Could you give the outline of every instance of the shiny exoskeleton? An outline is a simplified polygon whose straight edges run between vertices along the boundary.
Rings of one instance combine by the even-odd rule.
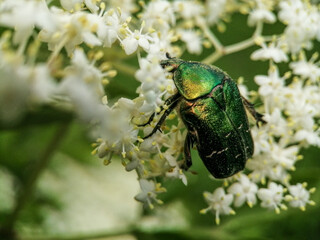
[[[167,54],[168,59],[160,62],[161,66],[170,70],[173,74],[173,80],[177,88],[178,92],[164,102],[168,107],[164,112],[159,121],[151,133],[143,138],[148,138],[156,132],[173,109],[177,107],[181,117],[188,131],[185,141],[184,150],[185,159],[182,168],[186,170],[192,165],[190,148],[195,144],[201,159],[211,174],[216,178],[226,178],[244,169],[246,160],[252,156],[254,149],[254,145],[251,134],[245,107],[258,122],[265,123],[261,114],[255,111],[253,104],[240,95],[237,85],[227,74],[218,68],[201,63],[172,58]],[[151,122],[155,114],[153,114],[148,121],[145,125]]]

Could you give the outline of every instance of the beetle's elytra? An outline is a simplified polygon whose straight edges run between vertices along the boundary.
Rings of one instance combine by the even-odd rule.
[[[218,68],[201,63],[172,58],[167,54],[167,60],[162,60],[160,63],[163,68],[169,68],[173,75],[173,79],[178,91],[164,102],[168,107],[164,112],[159,121],[151,133],[143,138],[147,138],[154,134],[160,127],[172,110],[177,107],[181,117],[188,131],[185,141],[184,148],[184,162],[181,167],[186,170],[192,165],[190,148],[195,144],[200,157],[208,170],[216,178],[226,178],[244,169],[246,160],[252,156],[254,149],[254,145],[251,134],[245,107],[258,122],[265,123],[261,114],[255,111],[253,105],[241,95],[235,82],[224,72]],[[155,114],[153,114],[147,123],[141,126],[149,124],[152,120]]]

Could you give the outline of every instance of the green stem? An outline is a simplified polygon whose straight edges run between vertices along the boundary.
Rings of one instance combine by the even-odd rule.
[[[67,131],[66,131],[69,125],[70,121],[69,121],[62,124],[57,131],[49,143],[47,147],[39,158],[35,166],[34,165],[33,173],[31,174],[24,187],[21,191],[18,196],[16,205],[12,213],[8,216],[6,221],[0,230],[0,237],[5,236],[10,239],[14,239],[14,226],[18,218],[21,211],[29,200],[32,195],[35,185],[41,174],[46,168],[52,156],[58,147],[61,141],[65,135]]]
[[[255,31],[252,37],[253,39],[257,37],[262,35],[263,29],[263,22],[261,21],[260,20],[257,24]]]
[[[207,36],[208,38],[211,42],[215,48],[217,52],[221,52],[223,50],[223,46],[218,39],[210,30],[207,24],[205,23],[200,23],[199,26],[203,31],[206,37]]]
[[[214,52],[214,53],[208,56],[208,57],[201,61],[202,62],[207,64],[211,64],[213,63],[223,56],[223,54],[221,52],[217,51]]]
[[[205,24],[198,25],[203,29],[204,33],[209,39],[212,43],[216,49],[216,51],[214,52],[202,61],[202,62],[207,64],[211,64],[216,61],[223,56],[226,55],[243,50],[252,46],[255,45],[255,39],[260,36],[261,36],[263,29],[263,22],[258,22],[256,28],[255,32],[253,34],[250,38],[238,43],[227,46],[224,47],[210,30]],[[269,37],[264,37],[264,39],[269,39]]]
[[[249,38],[251,39],[248,39],[238,43],[230,45],[226,47],[225,46],[224,53],[225,55],[240,51],[250,47],[256,44],[255,43],[255,42],[253,38]]]

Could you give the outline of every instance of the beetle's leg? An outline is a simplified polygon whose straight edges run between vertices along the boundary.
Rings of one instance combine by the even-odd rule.
[[[192,163],[191,154],[190,148],[191,149],[193,142],[192,135],[188,132],[185,140],[184,147],[184,159],[185,157],[183,164],[181,166],[182,169],[187,170],[191,167]]]
[[[252,103],[242,96],[241,95],[242,101],[243,103],[246,108],[255,119],[256,121],[257,126],[259,126],[259,122],[263,123],[261,124],[265,124],[267,123],[263,118],[263,114],[261,114],[255,110],[254,105]]]
[[[160,130],[161,126],[165,120],[166,118],[173,110],[177,105],[179,102],[180,94],[176,94],[171,98],[173,99],[171,103],[167,109],[166,109],[158,122],[154,128],[151,133],[144,137],[143,139],[147,139],[159,130]],[[173,98],[174,97],[176,98]]]
[[[157,113],[153,112],[146,123],[142,124],[141,124],[136,125],[139,127],[143,127],[149,124],[153,121],[154,117],[156,114]],[[163,107],[161,105],[161,110],[158,114],[161,112]]]
[[[179,95],[181,94],[177,93],[167,99],[166,101],[165,99],[164,105],[163,104],[160,108],[160,111],[157,113],[154,112],[149,118],[147,122],[146,123],[137,125],[137,126],[142,127],[143,127],[151,123],[153,120],[155,116],[156,115],[160,114],[163,110],[165,105],[166,106],[169,106],[181,96]]]

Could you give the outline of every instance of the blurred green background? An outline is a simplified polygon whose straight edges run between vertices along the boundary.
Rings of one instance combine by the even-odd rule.
[[[105,168],[99,158],[90,154],[92,150],[91,144],[94,140],[88,136],[88,126],[81,123],[72,114],[45,107],[28,112],[20,121],[9,126],[5,125],[0,126],[0,227],[0,239],[69,239],[205,239],[320,239],[320,194],[317,190],[311,197],[317,204],[313,206],[308,206],[306,212],[296,209],[283,210],[279,215],[255,205],[252,209],[246,206],[236,210],[236,216],[221,216],[221,225],[215,226],[213,214],[200,215],[199,210],[206,207],[202,194],[205,191],[213,191],[216,187],[221,186],[221,181],[213,181],[194,150],[192,170],[197,171],[197,175],[186,173],[188,180],[188,186],[184,186],[179,180],[167,180],[163,182],[168,191],[158,196],[166,203],[151,211],[145,209],[132,198],[139,192],[137,177],[134,172],[126,172],[118,159],[114,158],[111,164]],[[258,88],[252,78],[258,74],[267,75],[268,62],[250,62],[250,55],[256,47],[252,47],[243,51],[219,59],[215,64],[226,71],[234,79],[243,76],[250,91]],[[292,182],[308,182],[308,188],[315,187],[320,190],[320,150],[316,148],[303,150],[304,160],[297,163],[297,171],[292,174]],[[138,84],[134,77],[118,71],[117,77],[105,88],[110,102],[120,97],[135,98]],[[246,16],[235,14],[227,27],[226,33],[215,32],[223,44],[228,45],[246,39],[252,35],[254,29],[246,28]],[[265,25],[264,34],[279,33],[284,29],[283,25]],[[190,60],[202,60],[213,52],[204,48],[203,54],[199,56],[184,54],[182,58]],[[137,69],[137,60],[134,56],[124,61]],[[282,74],[289,69],[284,63],[280,67]],[[316,52],[320,49],[319,42],[316,42]],[[17,201],[22,208],[15,209]]]

